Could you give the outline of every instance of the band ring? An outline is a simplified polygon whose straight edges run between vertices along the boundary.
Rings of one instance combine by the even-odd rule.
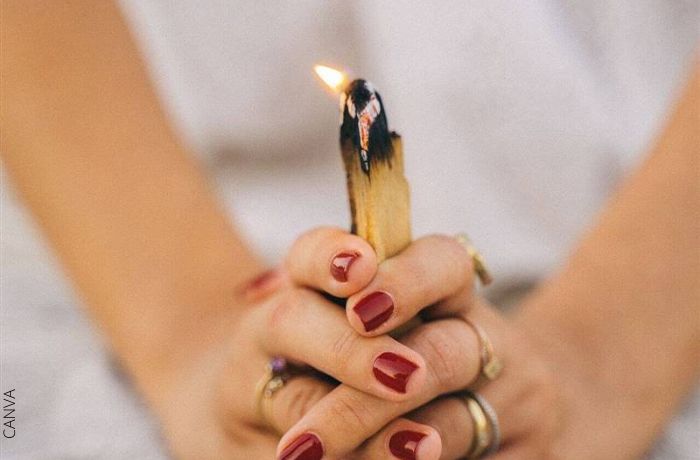
[[[272,420],[272,399],[275,393],[285,386],[286,383],[292,376],[285,359],[280,357],[275,357],[270,360],[266,366],[265,373],[256,386],[255,393],[256,407],[259,419],[266,427],[280,434],[281,432],[274,424]]]
[[[496,452],[500,446],[501,436],[500,428],[497,415],[492,406],[478,393],[467,391],[461,394],[474,424],[474,433],[471,444],[465,457],[466,460],[472,460],[482,458],[490,455]]]
[[[483,409],[476,399],[474,399],[470,393],[464,393],[463,398],[473,423],[474,427],[472,441],[465,457],[466,460],[478,459],[488,450],[492,442],[492,432],[490,428],[489,421]]]
[[[489,447],[484,451],[483,456],[485,457],[493,454],[498,451],[501,443],[501,431],[498,416],[492,405],[480,394],[476,392],[470,392],[471,396],[480,406],[488,420],[491,428],[491,441]]]
[[[494,380],[499,376],[503,369],[503,362],[496,356],[493,344],[488,336],[483,329],[471,321],[467,318],[463,318],[464,322],[474,331],[478,338],[480,350],[480,369],[478,379],[469,387],[476,389],[486,383]]]
[[[489,285],[493,280],[490,272],[488,269],[484,259],[478,250],[474,246],[466,233],[462,233],[455,236],[455,238],[465,249],[473,261],[474,270],[483,286]]]

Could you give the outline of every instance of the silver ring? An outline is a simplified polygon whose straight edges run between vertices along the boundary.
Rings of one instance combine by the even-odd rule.
[[[475,392],[469,392],[473,398],[481,407],[488,420],[491,427],[492,435],[491,443],[483,455],[485,457],[493,454],[498,451],[501,441],[501,432],[497,414],[492,405],[481,395]]]

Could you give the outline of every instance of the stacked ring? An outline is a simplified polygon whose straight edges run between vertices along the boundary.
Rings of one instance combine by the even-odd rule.
[[[501,436],[500,427],[497,414],[492,406],[483,396],[476,392],[472,392],[471,395],[473,399],[477,402],[483,411],[484,414],[488,420],[491,430],[491,441],[489,447],[484,451],[483,456],[488,456],[495,453],[499,448],[501,441]]]
[[[281,435],[281,430],[274,426],[272,419],[272,398],[275,393],[281,389],[292,376],[285,359],[281,357],[273,357],[266,366],[265,373],[256,386],[255,396],[256,398],[256,407],[259,418],[265,426]]]
[[[495,380],[500,374],[503,368],[503,363],[495,354],[493,345],[487,334],[478,326],[468,319],[464,318],[466,324],[473,329],[479,340],[480,352],[480,372],[476,381],[469,387],[478,388],[487,382]]]
[[[500,446],[501,438],[500,429],[497,416],[493,408],[482,396],[477,393],[471,392],[463,392],[463,398],[474,424],[474,433],[471,444],[465,457],[468,460],[478,459],[492,454],[496,452]]]
[[[491,444],[493,438],[488,419],[484,411],[478,402],[469,394],[464,394],[464,400],[474,425],[474,430],[471,444],[468,450],[466,457],[468,460],[480,458],[484,454]]]

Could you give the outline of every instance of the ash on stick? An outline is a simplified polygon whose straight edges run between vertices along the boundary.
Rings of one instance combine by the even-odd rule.
[[[351,82],[345,89],[340,98],[341,121],[340,134],[341,151],[346,173],[352,220],[352,232],[365,239],[373,246],[380,261],[392,256],[404,249],[411,242],[409,191],[408,184],[404,176],[403,155],[401,138],[397,133],[389,131],[385,109],[380,96],[369,82],[359,79]]]

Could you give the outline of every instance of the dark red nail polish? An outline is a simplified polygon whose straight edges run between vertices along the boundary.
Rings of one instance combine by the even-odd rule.
[[[395,433],[390,439],[389,446],[392,455],[402,460],[416,460],[416,451],[420,442],[427,434],[406,430]]]
[[[394,305],[392,297],[387,293],[382,291],[378,291],[368,295],[358,302],[358,304],[352,309],[360,318],[367,332],[374,330],[389,319],[394,309]]]
[[[279,456],[279,460],[321,460],[323,456],[324,452],[322,445],[319,439],[316,435],[309,433],[305,433],[298,437],[285,448]]]
[[[271,281],[275,279],[278,274],[278,270],[274,269],[270,269],[260,274],[249,282],[245,288],[246,292],[253,291],[257,291],[262,289],[266,287]]]
[[[384,352],[375,359],[373,366],[373,372],[376,378],[384,385],[400,393],[405,393],[407,383],[411,374],[419,367],[410,361],[396,354],[389,352]]]
[[[340,282],[347,282],[348,278],[348,274],[350,267],[355,260],[359,257],[360,253],[354,253],[342,252],[334,257],[331,263],[330,270],[333,278]]]

